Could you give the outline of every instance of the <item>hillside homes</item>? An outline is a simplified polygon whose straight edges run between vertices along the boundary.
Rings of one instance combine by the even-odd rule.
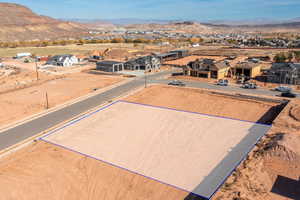
[[[51,65],[67,67],[74,65],[74,64],[78,64],[79,61],[77,57],[73,55],[65,54],[67,55],[57,55],[50,58],[48,60],[46,63],[46,65]]]

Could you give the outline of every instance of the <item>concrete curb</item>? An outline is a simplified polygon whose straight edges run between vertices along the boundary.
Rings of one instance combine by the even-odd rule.
[[[94,92],[89,93],[83,96],[73,99],[61,104],[49,109],[30,116],[26,117],[25,118],[9,124],[0,127],[0,133],[9,129],[13,128],[26,122],[31,121],[39,117],[41,117],[50,113],[71,105],[81,101],[97,95],[109,90],[115,88],[119,86],[127,83],[133,80],[134,79],[127,79],[125,80],[120,82],[106,87],[100,89]]]
[[[114,98],[109,101],[105,103],[88,110],[72,118],[66,120],[46,130],[22,141],[1,151],[0,152],[0,158],[2,158],[9,155],[14,152],[30,144],[36,140],[36,139],[41,137],[51,131],[56,129],[61,126],[69,122],[87,114],[95,111],[109,104],[122,98],[125,98],[144,89],[144,88],[145,87],[141,86],[127,93]]]

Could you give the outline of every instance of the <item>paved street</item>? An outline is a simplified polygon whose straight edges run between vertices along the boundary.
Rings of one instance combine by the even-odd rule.
[[[186,87],[200,88],[216,90],[234,92],[244,94],[260,95],[271,96],[277,96],[281,94],[280,92],[270,90],[261,88],[257,89],[244,89],[237,85],[221,86],[219,86],[215,84],[202,82],[192,81],[181,81],[184,82],[186,85]],[[151,80],[150,82],[152,83],[167,84],[171,81],[169,80]],[[298,94],[297,98],[300,98],[300,94],[298,93],[296,94]]]
[[[33,120],[17,126],[8,130],[4,131],[0,133],[0,150],[7,148],[37,134],[76,116],[100,105],[107,102],[112,99],[119,96],[123,95],[135,89],[144,85],[145,81],[144,77],[139,77],[127,83],[81,101],[71,105],[45,115]],[[187,87],[201,88],[217,90],[224,91],[229,91],[244,94],[266,95],[273,96],[281,94],[274,91],[262,89],[251,90],[251,89],[246,90],[239,87],[235,85],[225,87],[216,85],[209,83],[200,82],[192,81],[183,81]],[[171,81],[169,80],[162,79],[171,72],[162,72],[154,74],[147,76],[147,82],[150,83],[168,84]]]
[[[109,90],[97,95],[71,105],[43,116],[10,129],[0,133],[0,150],[4,149],[20,142],[52,127],[67,120],[98,106],[114,98],[133,90],[138,87],[143,86],[145,82],[143,77],[141,78],[137,78],[132,81],[122,85]],[[150,75],[146,78],[150,79],[154,79],[157,77],[166,75],[170,72],[161,72],[159,73]]]

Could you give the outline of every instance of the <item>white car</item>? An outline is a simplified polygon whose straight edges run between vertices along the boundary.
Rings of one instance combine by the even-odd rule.
[[[284,92],[291,92],[292,89],[290,87],[286,86],[279,86],[275,88],[275,91]]]
[[[220,79],[219,81],[218,79],[217,85],[224,86],[228,86],[229,83],[228,80],[224,79]]]
[[[256,89],[259,87],[254,83],[246,83],[242,85],[242,88],[247,89]]]

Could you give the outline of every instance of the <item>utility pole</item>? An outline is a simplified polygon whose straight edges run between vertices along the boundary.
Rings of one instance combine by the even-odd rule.
[[[46,109],[49,109],[49,104],[47,91],[46,93]]]
[[[39,78],[38,67],[37,62],[37,58],[35,56],[35,60],[36,74],[36,79],[38,82]]]
[[[145,88],[147,88],[147,69],[145,69],[145,77],[144,75],[145,79]]]

